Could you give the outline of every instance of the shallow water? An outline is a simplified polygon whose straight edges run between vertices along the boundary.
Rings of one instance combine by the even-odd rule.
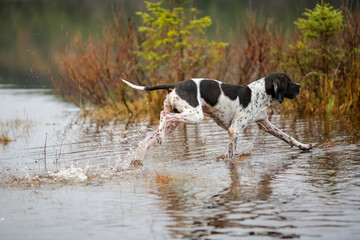
[[[198,125],[182,125],[168,138],[162,146],[156,145],[148,152],[142,168],[132,170],[128,167],[134,150],[139,142],[156,127],[145,122],[134,124],[122,123],[101,127],[85,122],[80,118],[78,109],[64,102],[49,90],[34,90],[0,88],[0,121],[4,122],[16,118],[24,120],[20,125],[7,130],[11,138],[16,139],[5,146],[0,145],[0,239],[115,239],[240,239],[266,239],[289,238],[312,239],[357,239],[360,232],[360,172],[359,123],[347,117],[340,118],[320,117],[303,119],[272,115],[271,122],[304,143],[318,143],[313,150],[305,153],[289,146],[272,136],[262,133],[255,124],[244,131],[239,142],[238,151],[247,154],[234,160],[222,159],[221,155],[226,153],[227,133],[208,119]],[[158,176],[170,179],[161,181]]]

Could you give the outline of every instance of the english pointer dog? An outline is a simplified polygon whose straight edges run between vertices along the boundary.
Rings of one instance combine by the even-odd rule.
[[[268,107],[276,101],[282,103],[284,98],[293,99],[300,93],[300,84],[293,83],[287,75],[282,73],[270,73],[270,74],[248,85],[234,85],[214,80],[202,78],[194,78],[182,81],[176,84],[170,85],[146,86],[137,86],[125,80],[121,80],[134,89],[150,91],[164,89],[169,92],[164,101],[164,109],[160,115],[160,123],[156,132],[141,142],[138,148],[136,157],[132,162],[133,165],[141,165],[147,151],[155,142],[162,143],[166,135],[174,131],[180,123],[187,123],[194,124],[203,120],[205,114],[214,119],[217,124],[228,131],[228,153],[230,158],[233,157],[236,149],[237,141],[240,132],[250,124],[254,122],[263,130],[288,143],[291,147],[295,146],[302,150],[308,150],[312,149],[312,145],[302,143],[280,130],[269,121],[266,111]]]

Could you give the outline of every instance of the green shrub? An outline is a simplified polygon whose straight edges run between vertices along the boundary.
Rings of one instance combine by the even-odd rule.
[[[221,60],[227,43],[211,41],[208,40],[205,29],[212,24],[210,17],[197,18],[198,12],[195,8],[186,9],[179,7],[168,9],[162,7],[164,0],[156,3],[146,2],[146,12],[137,12],[138,15],[142,17],[143,25],[138,28],[139,32],[143,32],[145,40],[141,44],[141,49],[136,53],[144,59],[141,66],[149,74],[153,84],[160,80],[162,84],[166,81],[176,82],[183,80],[187,77],[202,76],[208,75],[214,63]],[[165,75],[168,79],[159,79],[159,74]]]

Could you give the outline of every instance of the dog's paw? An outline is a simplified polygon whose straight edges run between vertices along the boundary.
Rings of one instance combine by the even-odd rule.
[[[142,160],[136,159],[137,160],[132,160],[130,164],[130,168],[135,168],[143,166],[143,164]]]
[[[308,151],[312,149],[313,148],[312,144],[303,144],[299,146],[299,149],[304,151]]]

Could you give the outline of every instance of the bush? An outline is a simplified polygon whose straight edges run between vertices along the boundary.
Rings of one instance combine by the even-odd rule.
[[[359,74],[349,74],[359,71],[358,58],[359,36],[350,36],[351,41],[345,36],[350,34],[350,29],[354,30],[358,32],[358,23],[352,22],[350,14],[344,17],[344,13],[334,8],[328,4],[322,2],[312,10],[307,9],[304,14],[305,18],[299,18],[295,23],[299,30],[298,35],[294,38],[293,43],[288,46],[284,53],[276,52],[281,55],[277,58],[281,68],[295,79],[301,80],[302,86],[302,93],[296,101],[296,104],[291,106],[286,102],[285,107],[289,110],[296,110],[304,113],[325,112],[331,113],[355,111],[359,105],[359,99],[353,94],[353,90],[359,94]],[[350,87],[345,85],[351,85],[351,93],[347,92]],[[352,70],[346,68],[353,65]],[[353,16],[360,15],[358,13]]]

